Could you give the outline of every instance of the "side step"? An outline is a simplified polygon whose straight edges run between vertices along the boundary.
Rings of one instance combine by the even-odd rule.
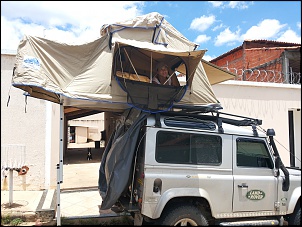
[[[224,226],[270,226],[279,225],[279,220],[275,219],[268,219],[266,220],[251,220],[227,222],[223,222],[219,223],[219,225]]]

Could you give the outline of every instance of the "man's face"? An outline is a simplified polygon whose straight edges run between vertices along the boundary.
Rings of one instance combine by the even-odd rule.
[[[168,68],[165,66],[164,66],[160,68],[158,73],[159,73],[160,76],[166,77],[168,74]]]

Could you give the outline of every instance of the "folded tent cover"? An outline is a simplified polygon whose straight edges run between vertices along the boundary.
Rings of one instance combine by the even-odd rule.
[[[25,35],[18,48],[12,81],[12,85],[25,91],[32,97],[51,101],[57,103],[63,102],[63,106],[68,106],[105,111],[122,112],[130,107],[136,107],[146,110],[169,109],[175,104],[194,106],[220,104],[211,87],[210,79],[216,83],[233,78],[232,74],[217,68],[202,59],[206,50],[195,50],[197,45],[187,39],[181,34],[158,13],[151,13],[124,22],[107,25],[103,25],[100,38],[92,42],[79,45],[69,45],[42,38]],[[156,71],[155,67],[158,62],[165,62],[169,67],[169,72],[183,78],[180,87],[153,84],[150,82]],[[208,78],[207,71],[214,73],[213,68],[216,72]]]

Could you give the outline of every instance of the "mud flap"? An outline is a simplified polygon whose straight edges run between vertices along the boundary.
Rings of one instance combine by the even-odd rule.
[[[141,226],[143,222],[143,218],[141,214],[139,213],[134,213],[134,226]]]

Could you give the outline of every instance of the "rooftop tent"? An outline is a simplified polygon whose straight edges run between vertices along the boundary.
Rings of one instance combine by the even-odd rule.
[[[179,102],[185,94],[188,86],[190,87],[194,73],[205,51],[195,51],[185,52],[166,50],[165,47],[160,46],[155,50],[150,48],[150,45],[140,45],[140,48],[120,43],[117,43],[118,47],[115,51],[113,65],[113,74],[119,84],[127,94],[127,102],[137,107],[150,110],[156,110],[159,108],[171,108],[174,102]],[[177,87],[152,84],[152,78],[156,73],[156,65],[161,62],[165,62],[169,68],[170,74],[182,75],[185,79],[183,86]]]
[[[121,112],[130,107],[137,106],[147,109],[170,108],[176,103],[187,105],[206,105],[219,103],[212,90],[208,77],[207,72],[212,72],[216,75],[211,75],[215,83],[233,78],[233,75],[215,67],[202,60],[205,50],[196,50],[196,45],[188,40],[182,35],[158,13],[151,13],[128,21],[109,25],[104,25],[101,30],[101,37],[89,43],[78,45],[69,45],[42,38],[30,36],[24,36],[18,47],[14,71],[12,81],[12,85],[25,91],[33,97],[59,103],[63,101],[63,106],[72,106],[84,109],[91,109],[103,111],[114,111]],[[171,71],[185,76],[185,83],[178,88],[171,86],[157,85],[150,83],[150,78],[154,75],[156,63],[164,60],[169,66]],[[138,80],[141,76],[145,78],[145,82]],[[208,71],[214,67],[216,71]]]

